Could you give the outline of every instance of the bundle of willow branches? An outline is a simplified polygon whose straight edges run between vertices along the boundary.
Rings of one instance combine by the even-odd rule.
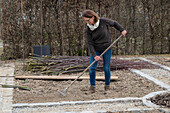
[[[36,57],[29,59],[28,58],[25,64],[25,70],[28,71],[44,74],[57,74],[55,75],[62,74],[80,72],[84,70],[89,64],[89,59],[88,57],[80,56],[62,56],[58,57]]]
[[[82,72],[89,64],[89,56],[61,56],[57,57],[33,57],[27,60],[24,67],[26,71],[30,71],[34,73],[42,74],[55,75],[64,74],[68,74]],[[110,67],[113,72],[113,70],[128,69],[140,69],[147,68],[145,69],[152,68],[161,68],[159,67],[144,61],[138,60],[127,60],[113,59],[112,57]],[[97,71],[102,71],[103,69],[103,61],[99,61],[98,64]]]

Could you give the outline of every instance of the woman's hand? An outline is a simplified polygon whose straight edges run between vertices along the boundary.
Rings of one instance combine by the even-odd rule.
[[[102,60],[100,56],[96,56],[94,57],[95,61],[97,61]]]
[[[122,36],[123,34],[124,38],[127,33],[127,31],[125,29],[123,32],[122,30]]]

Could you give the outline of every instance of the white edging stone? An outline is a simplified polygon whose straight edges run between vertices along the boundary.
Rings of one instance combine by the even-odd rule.
[[[140,76],[147,78],[147,79],[152,81],[156,84],[162,87],[163,88],[168,90],[169,88],[170,90],[170,86],[152,77],[144,73],[139,70],[134,69],[130,69],[131,72],[135,73]]]
[[[128,111],[135,112],[139,112],[144,111],[142,112],[146,111],[150,111],[157,110],[153,108],[141,109],[130,108],[126,110]]]
[[[13,93],[13,88],[4,88],[0,87],[0,113],[12,113],[12,109]],[[14,85],[14,78],[10,78],[9,80],[8,76],[10,76],[14,76],[15,65],[13,63],[9,64],[1,65],[0,70],[0,75],[5,76],[7,76],[7,77],[2,78],[1,76],[0,81],[1,84]]]
[[[126,97],[128,98],[124,98],[108,99],[97,100],[87,101],[70,101],[72,102],[66,101],[59,102],[43,103],[19,103],[11,105],[15,108],[24,107],[39,107],[54,106],[58,106],[71,105],[75,105],[90,104],[104,103],[108,103],[121,102],[133,102],[131,101],[135,102],[138,101],[142,101],[142,98],[136,98],[138,97],[131,98],[133,97]]]

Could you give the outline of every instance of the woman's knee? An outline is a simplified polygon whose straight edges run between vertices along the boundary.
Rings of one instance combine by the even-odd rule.
[[[90,72],[95,71],[96,71],[96,67],[90,67],[89,70]]]
[[[104,69],[104,71],[109,72],[110,71],[110,67],[105,66]]]

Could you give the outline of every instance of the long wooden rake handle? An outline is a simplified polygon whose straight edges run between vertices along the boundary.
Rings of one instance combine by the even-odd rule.
[[[80,75],[72,82],[71,83],[68,87],[65,88],[63,92],[62,92],[58,90],[60,93],[61,94],[64,96],[65,96],[64,93],[65,92],[72,86],[72,83],[73,85],[75,81],[77,81],[88,69],[97,61],[93,61]],[[108,48],[100,55],[100,57],[104,55],[103,54],[107,52],[118,40],[122,37],[122,33]]]

